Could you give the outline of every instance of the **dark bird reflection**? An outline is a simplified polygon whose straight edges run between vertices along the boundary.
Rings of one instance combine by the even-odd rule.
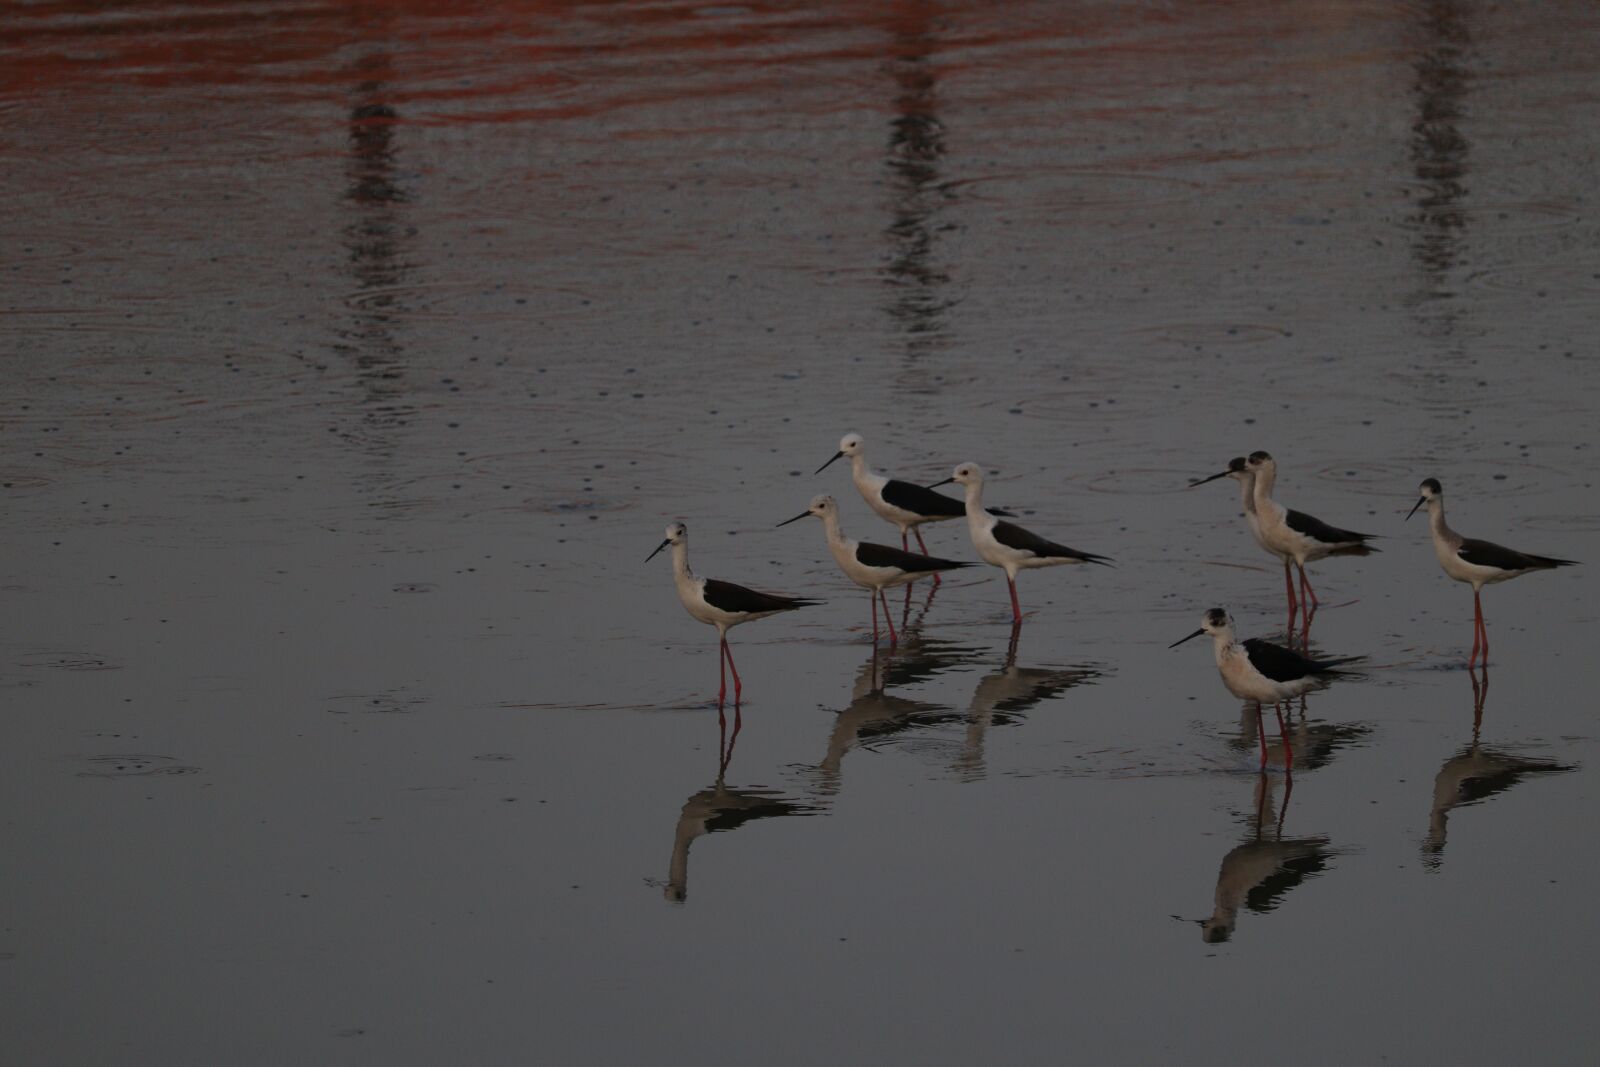
[[[1469,215],[1462,205],[1469,192],[1466,182],[1471,144],[1460,128],[1466,113],[1464,102],[1471,77],[1465,66],[1472,42],[1461,0],[1427,0],[1415,7],[1420,42],[1413,62],[1415,107],[1410,146],[1412,167],[1421,191],[1414,210],[1406,222],[1415,235],[1413,254],[1424,279],[1417,297],[1420,304],[1454,299],[1450,276],[1462,259]],[[1437,309],[1430,317],[1435,332],[1445,336],[1453,331],[1455,310]]]
[[[1197,920],[1206,943],[1227,942],[1235,929],[1241,907],[1262,915],[1273,910],[1290,890],[1325,870],[1336,853],[1325,836],[1286,838],[1282,832],[1293,787],[1292,779],[1282,779],[1283,798],[1274,823],[1268,824],[1268,814],[1273,807],[1274,777],[1258,774],[1255,786],[1255,807],[1247,838],[1223,857],[1217,880],[1213,913],[1209,918]]]
[[[1303,771],[1315,770],[1328,764],[1340,749],[1359,742],[1371,732],[1371,727],[1361,724],[1333,723],[1309,719],[1307,697],[1301,696],[1296,707],[1293,701],[1286,705],[1289,711],[1275,740],[1269,731],[1265,745],[1268,765],[1281,768],[1287,765],[1292,752],[1293,768]],[[1263,747],[1260,733],[1262,719],[1254,702],[1245,700],[1241,704],[1239,732],[1226,738],[1228,746],[1241,754],[1258,750]]]
[[[914,359],[942,343],[945,330],[944,314],[951,304],[940,292],[950,279],[934,255],[938,213],[952,195],[941,181],[939,165],[946,152],[944,125],[938,115],[937,70],[933,62],[937,6],[928,0],[903,0],[894,7],[891,24],[893,46],[888,68],[896,86],[886,164],[892,197],[892,219],[885,231],[891,245],[885,277],[892,290],[885,308],[904,336],[906,356]]]
[[[1484,669],[1481,675],[1469,668],[1474,694],[1474,717],[1471,742],[1443,763],[1435,777],[1428,829],[1422,843],[1422,859],[1427,868],[1437,870],[1441,866],[1449,813],[1456,808],[1480,803],[1507,790],[1527,777],[1570,772],[1577,767],[1548,760],[1527,758],[1483,747],[1480,740],[1483,710],[1488,690],[1488,670]]]
[[[675,830],[668,876],[663,893],[667,900],[678,903],[685,901],[688,894],[689,847],[697,838],[706,834],[732,830],[752,821],[771,817],[815,814],[818,808],[799,799],[787,796],[779,790],[764,788],[731,789],[726,785],[726,776],[739,731],[736,727],[730,738],[723,723],[719,746],[718,773],[712,785],[691,795],[683,805]]]
[[[825,756],[815,769],[818,791],[825,795],[837,794],[841,778],[841,765],[846,754],[860,743],[869,745],[915,727],[927,727],[955,721],[961,717],[951,707],[892,695],[887,688],[911,685],[974,662],[981,650],[949,642],[925,638],[919,628],[904,630],[899,646],[891,651],[882,651],[875,645],[869,658],[856,673],[850,704],[838,712],[829,735]]]
[[[401,116],[388,99],[391,59],[385,50],[363,53],[355,62],[356,78],[348,120],[349,142],[344,199],[351,208],[351,218],[342,231],[348,271],[359,289],[351,301],[352,324],[342,331],[333,348],[352,362],[363,391],[362,434],[342,434],[375,454],[393,450],[386,431],[406,424],[416,410],[407,398],[403,342],[399,333],[398,313],[405,311],[395,290],[410,275],[409,249],[415,235],[404,214],[408,196],[399,182],[395,135]]]
[[[982,677],[973,693],[966,716],[967,728],[956,767],[963,781],[980,780],[985,775],[984,742],[989,727],[1017,722],[1022,714],[1040,703],[1076,686],[1091,682],[1100,676],[1100,671],[1087,665],[1059,668],[1040,668],[1018,667],[1016,663],[1021,626],[1014,623],[1003,665],[1000,669]]]

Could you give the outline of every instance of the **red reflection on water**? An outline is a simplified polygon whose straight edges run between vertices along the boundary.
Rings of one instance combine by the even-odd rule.
[[[1179,17],[1121,5],[1007,5],[901,0],[807,8],[772,2],[573,3],[556,0],[392,0],[384,3],[344,4],[297,0],[238,3],[221,0],[134,4],[90,0],[65,0],[12,9],[0,26],[0,93],[14,96],[99,83],[128,83],[146,86],[255,84],[313,87],[343,84],[348,78],[346,48],[378,44],[392,54],[396,87],[413,98],[437,101],[512,95],[527,87],[574,91],[584,100],[540,100],[541,106],[472,114],[474,121],[565,114],[751,87],[726,77],[729,69],[748,68],[759,84],[815,75],[820,64],[884,60],[907,50],[934,55],[960,49],[947,71],[985,62],[984,51],[998,44],[1037,40],[1043,53],[1097,55],[1097,63],[1150,58],[1151,41],[1129,42],[1128,31],[1176,22]],[[716,86],[695,81],[720,71]],[[612,90],[594,96],[595,82]]]

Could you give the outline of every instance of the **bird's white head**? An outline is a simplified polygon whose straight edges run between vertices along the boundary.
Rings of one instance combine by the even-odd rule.
[[[1220,478],[1227,477],[1246,484],[1253,479],[1254,473],[1249,467],[1245,457],[1233,457],[1223,471],[1205,478],[1192,481],[1188,487],[1192,488]]]
[[[840,439],[838,451],[814,473],[819,473],[840,458],[849,457],[853,460],[861,456],[864,446],[864,442],[860,435],[853,433],[847,433]]]
[[[665,538],[647,558],[646,562],[668,546],[683,545],[686,541],[687,527],[681,522],[669,523],[665,528]]]
[[[1174,647],[1196,637],[1207,635],[1227,641],[1232,639],[1234,630],[1233,621],[1226,611],[1220,608],[1212,608],[1203,613],[1201,627],[1168,647]]]
[[[836,500],[831,495],[819,494],[810,501],[806,513],[820,517],[832,512],[837,512],[838,506]]]
[[[1442,502],[1442,486],[1438,480],[1430,477],[1421,482],[1419,488],[1419,498],[1407,516],[1407,520],[1420,508],[1424,506],[1431,506],[1432,502],[1437,501]]]
[[[1275,461],[1271,455],[1264,451],[1256,451],[1251,453],[1245,462],[1247,469],[1251,471],[1275,470]]]
[[[829,515],[838,515],[838,504],[831,495],[821,494],[813,498],[805,511],[793,517],[778,524],[779,527],[792,523],[809,516],[815,516],[826,519]]]
[[[981,485],[983,481],[983,473],[981,468],[977,463],[966,462],[954,468],[950,480],[964,486]]]

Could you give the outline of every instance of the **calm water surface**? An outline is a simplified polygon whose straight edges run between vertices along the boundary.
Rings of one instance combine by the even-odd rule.
[[[1595,305],[1600,298],[1600,12],[1580,2],[631,4],[57,3],[0,6],[0,341],[5,527],[0,962],[0,1038],[17,1064],[1087,1062],[1594,1062],[1599,807],[1589,567],[1528,577],[1485,593],[1493,667],[1469,676],[1470,595],[1439,572],[1421,520],[1401,523],[1423,476],[1442,479],[1458,529],[1532,551],[1597,561]],[[844,431],[861,432],[875,467],[929,483],[970,459],[990,470],[988,498],[1040,532],[1118,563],[1024,574],[1025,624],[1013,640],[1003,580],[988,567],[894,597],[903,643],[873,652],[866,596],[837,574],[815,522],[774,529],[820,491],[839,496],[847,533],[893,542],[829,458]],[[1183,487],[1253,448],[1279,457],[1281,500],[1383,538],[1379,555],[1317,563],[1312,649],[1370,659],[1289,714],[1295,773],[1258,775],[1255,715],[1226,694],[1202,641],[1167,650],[1219,604],[1252,636],[1283,631],[1281,578],[1245,533],[1233,483]],[[663,557],[643,564],[668,521],[684,520],[699,572],[828,603],[733,632],[746,702],[718,731],[715,634],[682,613]],[[959,524],[928,527],[933,552],[974,558]]]

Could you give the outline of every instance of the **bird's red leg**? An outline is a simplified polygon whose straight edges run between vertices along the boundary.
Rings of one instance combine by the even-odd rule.
[[[742,694],[742,684],[731,653],[731,649],[724,638],[723,647],[726,652],[728,666],[733,676],[735,687],[736,729],[739,721],[738,712]]]
[[[906,528],[902,528],[902,542],[903,550],[909,552],[909,543]]]
[[[1469,669],[1475,664],[1479,652],[1482,621],[1481,614],[1481,603],[1479,597],[1479,591],[1475,589],[1474,596],[1474,618],[1473,622],[1474,632],[1474,639],[1468,662]]]
[[[726,673],[725,660],[727,649],[725,637],[719,639],[719,693],[718,697],[719,719],[721,715],[721,709],[725,699],[726,683]]]
[[[1291,745],[1280,705],[1276,702],[1274,707],[1280,729],[1280,734],[1285,750],[1285,772],[1287,773],[1292,770],[1293,762],[1293,755]]]
[[[921,552],[924,556],[930,555],[922,538],[920,532],[920,528],[914,526],[913,530],[919,545]],[[941,583],[941,576],[937,572],[933,575],[935,587]],[[909,595],[909,586],[908,588],[908,597]]]
[[[1297,611],[1297,604],[1290,564],[1290,560],[1286,556],[1283,561],[1287,596],[1290,615],[1290,627],[1292,630],[1292,623]]]
[[[897,635],[892,623],[887,603],[886,595],[881,587],[878,591],[878,595],[883,598],[883,610],[885,622],[889,631],[891,648],[897,644]]]
[[[1303,564],[1297,564],[1302,588],[1302,602],[1306,607],[1308,612],[1315,609],[1320,603],[1310,583]]]
[[[1022,615],[1014,580],[1008,574],[1008,583],[1013,610],[1013,618],[1014,624],[1020,624],[1022,620]]]
[[[1481,636],[1481,649],[1480,653],[1483,665],[1487,667],[1488,647],[1488,641],[1486,625],[1481,610],[1481,602],[1479,598],[1479,591],[1475,589],[1475,610],[1478,632]],[[1478,639],[1475,635],[1475,645]]]
[[[877,618],[878,604],[878,600],[876,592],[869,592],[869,598],[872,610],[873,630],[874,645],[876,645],[879,635],[879,630]]]
[[[1258,734],[1261,761],[1260,766],[1261,770],[1265,771],[1268,756],[1267,745],[1265,740],[1261,705],[1258,700],[1256,707]]]

